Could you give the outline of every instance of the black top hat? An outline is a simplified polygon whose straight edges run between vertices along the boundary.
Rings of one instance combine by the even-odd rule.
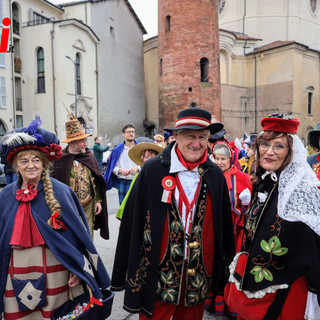
[[[309,134],[309,144],[313,147],[317,149],[319,149],[319,141],[318,141],[320,133],[320,122],[319,122],[316,127],[316,129],[310,131]]]
[[[213,134],[216,133],[223,129],[223,125],[220,123],[211,123],[211,116],[210,112],[198,107],[194,107],[192,108],[188,108],[181,111],[178,115],[178,117],[175,123],[175,128],[165,128],[165,130],[169,132],[181,130],[185,129],[186,130],[201,130],[208,129],[212,135]]]

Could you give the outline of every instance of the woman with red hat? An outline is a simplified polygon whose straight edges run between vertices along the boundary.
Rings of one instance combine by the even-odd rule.
[[[237,253],[230,267],[230,278],[225,290],[226,303],[236,311],[239,319],[253,320],[266,319],[319,319],[320,315],[319,301],[320,295],[320,218],[320,197],[319,182],[306,160],[306,151],[301,141],[296,134],[300,121],[287,114],[273,114],[261,120],[263,130],[258,136],[254,146],[256,150],[256,170],[253,180],[253,194],[250,206],[245,215],[244,224],[245,239],[242,244],[242,251]]]

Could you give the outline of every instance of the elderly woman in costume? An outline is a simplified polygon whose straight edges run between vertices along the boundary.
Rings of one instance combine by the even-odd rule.
[[[50,319],[52,312],[68,300],[71,293],[75,297],[84,292],[82,284],[86,284],[96,299],[102,298],[101,288],[106,290],[110,281],[108,275],[91,239],[84,213],[76,196],[70,188],[56,180],[49,177],[50,160],[55,160],[61,156],[59,141],[53,133],[40,128],[41,120],[38,118],[27,127],[21,128],[7,134],[3,138],[0,145],[0,155],[17,170],[18,180],[4,188],[0,194],[0,287],[1,291],[0,310],[0,318],[3,313],[5,319]]]
[[[261,120],[263,130],[258,136],[254,146],[256,150],[256,173],[254,177],[253,196],[250,206],[245,216],[244,226],[246,236],[242,246],[242,251],[236,255],[233,262],[230,266],[230,278],[225,290],[226,301],[238,314],[238,319],[254,320],[265,319],[320,319],[319,301],[320,291],[320,243],[319,239],[320,229],[320,197],[319,182],[306,161],[306,151],[301,141],[296,134],[300,121],[287,114],[273,114]]]
[[[251,180],[248,174],[242,172],[237,168],[236,164],[238,157],[238,150],[234,144],[226,141],[217,141],[212,148],[212,153],[216,163],[224,173],[228,187],[232,211],[232,217],[234,229],[234,233],[236,252],[239,252],[241,248],[241,243],[243,236],[243,222],[244,214],[250,202],[252,186]]]
[[[238,150],[233,142],[230,143],[222,137],[225,132],[223,128],[223,131],[219,132],[216,140],[212,145],[212,154],[214,161],[220,168],[223,172],[227,183],[232,211],[232,217],[236,252],[239,252],[241,248],[241,243],[243,236],[243,224],[244,214],[248,207],[251,197],[252,185],[251,180],[248,174],[241,172],[237,166],[238,156]],[[214,311],[216,315],[223,315],[225,312],[230,315],[234,315],[233,310],[225,306],[223,296],[218,295],[213,302],[213,299],[211,292],[205,301],[205,308],[209,311]]]
[[[128,154],[130,159],[139,166],[142,167],[145,162],[151,158],[152,158],[161,153],[163,149],[163,147],[154,143],[145,142],[136,145],[130,149]],[[122,202],[116,215],[116,216],[120,221],[122,218],[123,212],[129,196],[135,182],[139,174],[138,172],[133,179],[129,189],[123,201]]]

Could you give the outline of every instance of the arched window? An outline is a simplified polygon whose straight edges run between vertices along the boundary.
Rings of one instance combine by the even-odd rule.
[[[81,79],[80,62],[80,55],[78,52],[76,55],[76,69],[77,85],[77,94],[80,95],[81,95]]]
[[[44,52],[43,48],[39,48],[37,51],[37,92],[40,93],[44,93],[45,91],[45,67]]]
[[[208,74],[209,68],[209,60],[206,58],[201,58],[200,62],[201,74],[201,82],[208,82],[209,80]]]
[[[165,24],[166,28],[166,30],[165,28],[166,33],[170,31],[170,26],[171,28],[170,22],[171,24],[171,18],[169,14],[167,17],[166,15],[166,26]]]

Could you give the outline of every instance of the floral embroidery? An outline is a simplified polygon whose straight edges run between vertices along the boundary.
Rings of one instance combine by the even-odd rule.
[[[186,282],[186,305],[196,305],[205,299],[208,293],[211,282],[211,277],[206,272],[203,264],[202,249],[202,228],[206,207],[206,185],[204,182],[200,189],[198,201],[195,212],[193,223],[190,234],[185,234],[184,228],[175,201],[170,207],[168,212],[169,224],[169,236],[166,254],[159,266],[160,273],[157,285],[157,295],[162,301],[177,304],[180,297],[180,288],[182,280],[182,275],[184,266],[187,273]],[[185,237],[188,237],[189,249],[188,261],[184,260],[185,241]]]
[[[143,242],[139,250],[139,254],[140,260],[139,259],[140,268],[137,269],[135,275],[135,279],[131,279],[133,278],[127,279],[128,284],[132,287],[132,293],[142,290],[141,289],[142,284],[145,284],[145,279],[147,276],[147,267],[149,266],[150,262],[147,256],[149,254],[147,253],[151,251],[152,242],[151,233],[150,214],[149,210],[147,210],[146,221],[145,221]]]
[[[272,267],[278,270],[284,268],[277,266],[277,261],[273,261],[272,255],[279,256],[285,255],[288,251],[288,248],[284,247],[281,247],[281,243],[279,238],[276,236],[272,236],[268,242],[264,240],[260,241],[260,245],[263,251],[270,254],[268,262],[263,263],[264,258],[260,256],[257,257],[252,260],[255,265],[250,272],[254,277],[255,282],[259,283],[265,279],[269,281],[273,281],[273,273],[267,268]],[[260,260],[262,262],[257,262]]]

